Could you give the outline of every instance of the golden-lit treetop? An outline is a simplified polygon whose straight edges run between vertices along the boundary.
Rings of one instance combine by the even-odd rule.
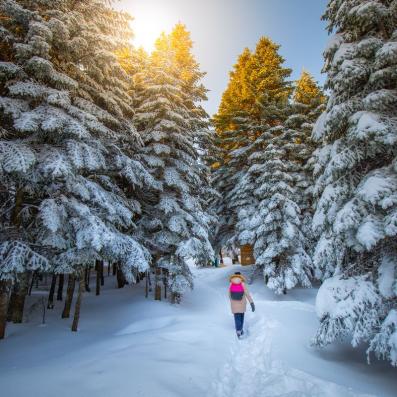
[[[307,105],[324,103],[326,99],[322,91],[312,76],[308,72],[304,70],[299,78],[296,82],[295,89],[293,95],[293,101],[300,103]]]
[[[199,65],[192,53],[193,43],[190,36],[190,32],[186,28],[185,24],[178,23],[169,35],[170,45],[174,52],[175,60],[177,66],[180,71],[181,75],[180,77],[183,82],[189,85],[197,83],[204,75],[205,73],[199,71]]]
[[[207,119],[208,115],[199,103],[207,99],[207,90],[201,82],[205,73],[200,70],[200,66],[192,53],[193,41],[191,40],[190,33],[184,24],[177,23],[170,34],[162,33],[155,43],[155,47],[150,57],[151,67],[155,69],[160,68],[169,73],[179,80],[181,85],[181,89],[185,97],[185,105],[192,113],[192,117],[200,124],[203,119]]]
[[[252,102],[255,107],[257,101],[261,101],[264,94],[268,101],[287,101],[291,93],[290,83],[285,80],[291,75],[291,69],[283,67],[284,59],[278,52],[280,46],[276,44],[270,39],[266,37],[261,37],[251,58],[248,66],[249,72],[250,89],[252,90]]]
[[[222,131],[233,128],[232,116],[239,112],[245,112],[254,120],[260,119],[264,102],[268,103],[277,102],[287,102],[292,90],[291,86],[287,79],[291,73],[291,69],[283,67],[284,59],[278,52],[280,46],[276,44],[270,39],[266,37],[261,37],[257,44],[253,53],[247,47],[239,57],[230,75],[228,86],[223,94],[220,106],[218,112],[214,117],[214,121],[218,131]]]
[[[148,62],[149,56],[142,46],[136,50],[131,47],[125,47],[116,51],[116,55],[118,58],[120,64],[125,71],[131,76],[132,76],[143,68],[144,65]]]
[[[190,33],[184,24],[178,23],[173,29],[171,33],[169,34],[162,32],[155,42],[155,47],[151,55],[152,63],[155,64],[161,62],[160,57],[161,59],[164,53],[170,53],[172,57],[172,62],[180,72],[179,78],[186,82],[198,81],[199,77],[195,74],[199,69],[199,65],[192,53],[193,42],[190,37]],[[201,72],[199,73],[202,77],[205,74]]]
[[[248,103],[250,92],[249,88],[248,69],[248,65],[252,55],[249,49],[245,48],[242,54],[238,58],[237,63],[233,66],[234,70],[229,73],[230,78],[227,89],[223,92],[221,103],[217,114],[215,118],[221,119],[235,113],[236,111],[250,108]],[[225,126],[227,128],[231,128],[229,127]]]
[[[142,88],[146,76],[163,71],[170,74],[180,82],[182,91],[185,93],[186,107],[194,112],[197,117],[207,118],[208,117],[204,109],[196,103],[207,99],[206,95],[207,91],[201,82],[201,80],[205,73],[201,72],[199,63],[196,60],[192,53],[193,42],[185,25],[178,23],[174,28],[170,34],[162,32],[155,42],[153,51],[149,54],[141,47],[137,49],[131,47],[119,49],[116,54],[122,67],[132,78],[134,82],[133,87],[133,91]]]

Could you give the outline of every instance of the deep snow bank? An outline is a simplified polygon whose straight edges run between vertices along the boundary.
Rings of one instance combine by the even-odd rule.
[[[47,327],[40,326],[39,316],[28,324],[10,326],[7,339],[0,343],[0,383],[5,396],[24,397],[31,395],[38,397],[110,397],[140,396],[155,397],[224,397],[233,389],[235,396],[253,397],[272,396],[353,396],[365,393],[381,396],[394,396],[397,389],[397,379],[395,370],[379,362],[366,366],[364,353],[353,349],[348,345],[337,345],[321,350],[312,349],[309,344],[318,324],[314,309],[316,289],[297,289],[285,296],[277,297],[258,280],[250,288],[257,307],[256,313],[247,313],[247,325],[250,329],[249,339],[236,341],[226,293],[228,275],[237,270],[248,271],[245,267],[233,266],[224,268],[195,270],[195,289],[187,294],[182,304],[177,306],[145,299],[141,286],[119,290],[114,289],[115,280],[108,278],[102,295],[98,297],[86,293],[83,304],[80,331],[76,334],[69,332],[70,320],[60,320],[61,304],[49,314]]]

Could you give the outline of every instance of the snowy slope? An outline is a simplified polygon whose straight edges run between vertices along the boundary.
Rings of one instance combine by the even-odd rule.
[[[182,304],[177,306],[145,299],[141,286],[119,290],[114,289],[113,278],[106,279],[106,288],[101,296],[95,297],[92,293],[85,296],[79,334],[70,333],[70,321],[59,319],[60,304],[47,320],[48,326],[40,326],[39,318],[30,320],[30,324],[9,326],[7,339],[0,343],[0,384],[5,396],[20,397],[30,395],[37,397],[85,397],[89,396],[104,397],[144,396],[183,397],[207,396],[211,397],[242,396],[246,397],[279,396],[303,396],[346,397],[372,395],[389,397],[396,395],[397,381],[395,369],[377,362],[368,367],[364,361],[364,353],[343,344],[319,351],[310,347],[309,342],[318,324],[313,307],[316,289],[296,290],[278,299],[258,281],[250,288],[257,307],[256,313],[247,313],[248,339],[237,341],[233,330],[233,321],[226,296],[227,276],[241,267],[235,266],[218,269],[195,270],[195,289],[186,296]]]

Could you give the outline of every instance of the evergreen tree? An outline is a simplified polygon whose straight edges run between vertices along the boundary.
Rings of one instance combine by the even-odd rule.
[[[219,143],[220,151],[218,158],[219,162],[214,172],[214,183],[220,193],[213,204],[217,212],[219,219],[219,225],[216,234],[216,245],[218,249],[226,246],[230,249],[239,244],[236,233],[237,211],[240,205],[244,205],[245,200],[243,192],[239,190],[239,183],[246,170],[247,159],[246,150],[249,145],[247,138],[247,133],[250,129],[249,125],[250,121],[248,116],[244,111],[236,112],[235,116],[232,120],[234,130],[228,132],[225,138]],[[227,147],[234,147],[234,150],[228,150]],[[237,197],[241,192],[241,198]]]
[[[320,288],[319,297],[328,296],[332,306],[323,306],[319,312],[321,325],[314,341],[320,345],[328,344],[343,335],[351,335],[353,347],[362,342],[369,341],[370,345],[368,351],[397,365],[397,321],[396,312],[397,298],[396,227],[397,211],[396,138],[395,129],[397,120],[396,69],[397,38],[396,31],[397,14],[395,2],[386,0],[330,0],[324,17],[329,22],[329,31],[335,33],[325,52],[325,70],[328,74],[327,87],[330,91],[330,98],[326,110],[318,120],[313,135],[323,146],[318,154],[317,179],[315,191],[319,198],[313,224],[315,232],[320,236],[314,256],[317,274],[323,278],[334,276]]]
[[[238,57],[237,61],[229,75],[230,77],[228,85],[222,96],[222,99],[217,113],[214,117],[214,124],[220,137],[223,138],[223,135],[234,129],[234,124],[232,120],[235,114],[243,111],[248,112],[249,110],[246,103],[249,90],[248,75],[248,65],[252,56],[251,51],[247,48],[245,48],[242,54]],[[229,149],[233,149],[233,142],[225,142],[224,146],[222,141],[222,147]]]
[[[278,125],[276,104],[285,104],[291,92],[290,84],[286,79],[292,71],[283,67],[284,60],[278,53],[279,46],[267,38],[261,37],[256,46],[255,51],[251,53],[249,49],[245,49],[239,57],[234,69],[230,74],[230,80],[227,88],[223,95],[218,113],[214,117],[214,123],[219,138],[218,143],[224,154],[217,172],[217,187],[222,196],[217,204],[219,216],[227,219],[228,227],[221,227],[222,236],[217,240],[236,244],[250,241],[253,235],[243,234],[247,226],[244,220],[252,211],[255,200],[251,188],[250,177],[246,176],[249,165],[248,159],[251,145],[262,132],[264,125],[273,126]],[[241,210],[242,222],[237,221]]]
[[[298,284],[309,286],[312,273],[310,254],[311,244],[308,225],[311,221],[310,192],[311,183],[308,162],[313,150],[310,135],[313,121],[318,113],[318,108],[323,100],[323,95],[311,76],[305,72],[298,81],[294,93],[294,101],[287,104],[285,97],[264,104],[261,117],[262,135],[245,150],[250,165],[248,171],[244,172],[236,189],[238,221],[236,226],[240,243],[254,244],[254,253],[257,261],[254,270],[263,270],[267,285],[278,293],[284,292]],[[305,103],[297,102],[303,99]]]
[[[315,243],[315,236],[311,228],[314,209],[313,186],[314,184],[313,171],[316,156],[315,151],[317,146],[311,137],[311,135],[315,122],[325,108],[324,104],[326,99],[322,91],[311,75],[307,71],[303,71],[295,86],[293,94],[293,99],[290,105],[290,114],[284,125],[294,131],[294,148],[291,152],[290,158],[297,164],[297,171],[293,174],[297,191],[296,201],[300,208],[302,222],[301,227],[302,232],[306,239],[306,250],[311,256]]]
[[[157,259],[156,266],[167,272],[172,301],[179,302],[181,296],[193,283],[187,259],[192,258],[208,261],[214,255],[209,240],[209,228],[213,218],[207,214],[202,194],[206,188],[206,176],[200,163],[199,152],[195,144],[197,136],[197,118],[192,116],[194,102],[180,77],[180,69],[175,59],[175,51],[170,38],[163,34],[156,43],[156,48],[151,57],[150,67],[145,77],[145,86],[134,118],[145,144],[141,157],[161,186],[160,192],[152,192],[150,199],[143,204],[142,215],[139,223],[148,248]]]
[[[35,2],[27,1],[5,0],[0,3],[1,20],[0,89],[0,117],[2,128],[0,147],[0,184],[7,193],[7,206],[1,217],[2,255],[13,246],[33,247],[51,261],[53,272],[81,274],[81,266],[92,264],[95,259],[107,259],[120,264],[127,278],[131,280],[136,269],[146,269],[149,259],[148,252],[130,235],[135,226],[132,218],[139,212],[139,203],[126,192],[135,185],[152,184],[154,179],[134,157],[140,146],[140,140],[129,120],[133,113],[128,92],[129,80],[119,64],[114,52],[127,46],[126,42],[131,34],[128,25],[128,17],[109,8],[107,1],[68,2],[43,0]],[[32,255],[27,249],[13,249],[12,265],[18,273],[34,270]],[[0,268],[1,279],[8,272],[6,260]]]
[[[301,212],[298,201],[299,193],[296,184],[296,176],[299,172],[301,165],[294,161],[294,156],[297,149],[297,132],[282,124],[275,127],[269,126],[255,142],[249,160],[251,164],[245,179],[251,182],[252,195],[256,198],[257,203],[251,211],[249,220],[243,218],[247,215],[245,208],[240,215],[246,229],[245,233],[254,243],[255,268],[263,270],[266,285],[277,293],[284,293],[298,284],[305,286],[310,286],[311,270],[311,260],[306,250],[306,238],[302,230]],[[284,109],[279,107],[279,121],[286,119],[289,111],[288,106],[284,105]]]

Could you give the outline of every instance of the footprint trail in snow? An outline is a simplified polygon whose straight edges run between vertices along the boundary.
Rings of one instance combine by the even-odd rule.
[[[266,321],[262,318],[251,324],[249,337],[236,341],[231,349],[230,359],[220,371],[218,378],[213,382],[207,397],[228,397],[233,396],[258,397],[372,397],[367,394],[358,394],[349,389],[331,382],[325,381],[299,370],[287,366],[282,362],[273,358],[272,349],[272,335],[279,326],[279,322],[272,320]]]

